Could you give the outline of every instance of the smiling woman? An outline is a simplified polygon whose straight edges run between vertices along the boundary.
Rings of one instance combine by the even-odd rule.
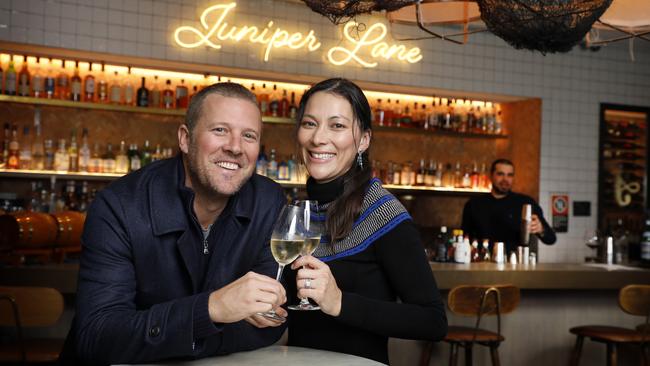
[[[308,297],[319,305],[322,312],[299,311],[289,316],[289,345],[323,349],[352,354],[388,363],[387,345],[388,337],[412,339],[440,340],[446,332],[446,318],[444,308],[420,241],[419,234],[406,210],[396,198],[382,187],[378,179],[372,179],[368,151],[371,141],[371,117],[369,104],[362,91],[356,84],[344,79],[329,79],[315,85],[302,96],[297,117],[297,138],[305,164],[310,175],[307,185],[309,199],[318,201],[317,215],[325,224],[325,233],[312,256],[303,256],[294,262],[288,275],[287,296]],[[416,285],[412,278],[419,278]]]

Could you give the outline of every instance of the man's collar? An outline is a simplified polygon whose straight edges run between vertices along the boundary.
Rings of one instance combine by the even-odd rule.
[[[185,187],[185,174],[182,153],[174,158],[175,163],[167,165],[165,169],[160,169],[149,183],[151,215],[154,234],[160,235],[176,231],[186,231],[189,220],[187,216],[190,212],[194,216],[193,207],[194,192],[189,188]],[[239,220],[250,220],[253,214],[254,205],[253,184],[251,177],[243,186],[240,191],[231,196],[228,203],[220,215],[231,214]]]

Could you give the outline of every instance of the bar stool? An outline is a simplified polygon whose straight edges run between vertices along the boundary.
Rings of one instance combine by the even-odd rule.
[[[450,350],[449,365],[456,365],[458,357],[458,347],[465,347],[465,365],[472,365],[472,350],[475,343],[490,348],[491,360],[494,366],[500,365],[498,347],[505,339],[501,333],[501,314],[506,314],[516,310],[520,300],[520,289],[513,285],[481,285],[477,286],[463,285],[452,288],[448,295],[448,307],[455,314],[463,316],[476,316],[476,322],[475,327],[449,326],[447,335],[443,341],[450,343]],[[479,328],[482,316],[497,315],[497,332]],[[421,362],[422,366],[428,365],[431,355],[433,344],[429,343],[422,352]]]
[[[645,323],[640,325],[635,329],[631,329],[613,326],[592,325],[588,326],[580,326],[571,328],[569,331],[577,336],[575,346],[571,354],[570,365],[575,366],[579,365],[584,338],[587,337],[594,341],[606,344],[607,360],[607,366],[615,366],[617,363],[617,344],[638,344],[641,351],[641,357],[643,361],[643,365],[650,366],[649,346],[650,338],[650,328],[649,324],[650,312],[650,285],[629,285],[622,288],[619,293],[619,305],[624,312],[632,315],[645,316],[646,318]]]
[[[27,339],[23,337],[23,327],[41,327],[52,326],[58,321],[64,310],[64,300],[60,292],[53,288],[33,287],[15,287],[1,286],[0,291],[0,326],[16,326],[16,342],[0,343],[0,363],[18,364],[49,363],[57,361],[63,345],[63,340],[51,339]]]

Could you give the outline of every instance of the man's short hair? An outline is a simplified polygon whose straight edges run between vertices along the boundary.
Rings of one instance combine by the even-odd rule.
[[[203,89],[193,96],[191,100],[185,116],[185,123],[190,133],[191,134],[197,122],[201,115],[205,98],[209,95],[216,94],[226,97],[242,99],[250,102],[257,106],[258,106],[256,96],[248,89],[241,84],[230,82],[222,82],[220,83],[213,84]]]
[[[510,160],[503,158],[502,158],[494,160],[491,165],[490,172],[492,175],[495,171],[497,163],[498,164],[503,164],[512,166],[514,169],[514,164]]]

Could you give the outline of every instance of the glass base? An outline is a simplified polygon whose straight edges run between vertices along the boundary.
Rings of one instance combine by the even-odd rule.
[[[320,310],[320,307],[316,305],[312,305],[311,303],[302,304],[301,302],[301,304],[293,305],[288,306],[288,309],[292,310],[303,311]]]
[[[287,319],[279,315],[273,311],[268,311],[270,312],[258,313],[257,314],[262,316],[268,319],[280,322],[285,322],[286,320]]]

